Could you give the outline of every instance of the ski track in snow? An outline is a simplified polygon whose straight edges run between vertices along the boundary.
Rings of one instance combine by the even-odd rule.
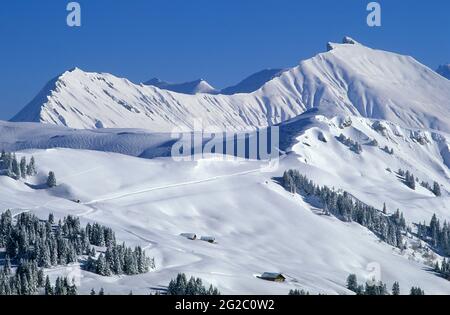
[[[200,180],[190,181],[179,183],[150,188],[137,191],[120,194],[114,196],[98,199],[92,200],[81,204],[85,205],[92,205],[92,204],[121,199],[129,196],[138,195],[155,191],[174,188],[178,188],[183,186],[187,186],[205,183],[231,177],[240,176],[258,172],[261,171],[261,167],[257,169],[231,174],[216,176],[209,178]]]

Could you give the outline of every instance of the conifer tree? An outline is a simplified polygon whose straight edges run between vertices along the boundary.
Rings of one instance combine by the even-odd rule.
[[[27,174],[26,173],[26,169],[27,165],[26,158],[24,157],[22,157],[20,161],[20,174],[22,178],[26,178]]]
[[[355,274],[350,274],[347,279],[347,289],[351,291],[356,292],[358,287],[358,285],[357,278]]]
[[[57,184],[55,175],[53,171],[50,171],[48,175],[47,182],[47,186],[50,188],[52,188],[56,186]]]
[[[400,286],[398,282],[396,282],[393,284],[392,291],[392,295],[400,295]]]
[[[17,160],[17,158],[15,154],[13,154],[12,161],[12,172],[13,176],[15,179],[19,179],[21,176],[21,174],[19,164]]]
[[[45,295],[53,295],[53,288],[50,281],[48,274],[46,277],[45,284]]]
[[[433,186],[433,190],[432,190],[434,194],[438,197],[440,197],[442,195],[441,190],[439,183],[435,182],[434,182]]]

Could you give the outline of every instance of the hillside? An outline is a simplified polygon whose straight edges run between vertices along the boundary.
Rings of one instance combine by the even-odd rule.
[[[321,216],[319,211],[299,196],[293,196],[270,179],[274,176],[278,176],[283,168],[295,166],[303,168],[295,155],[283,161],[281,170],[271,174],[259,173],[260,162],[218,161],[207,159],[192,163],[175,163],[169,159],[146,160],[107,153],[58,149],[54,150],[25,152],[35,156],[39,167],[37,181],[51,169],[57,174],[59,186],[52,190],[35,190],[2,176],[1,207],[13,209],[15,213],[28,209],[45,218],[50,210],[58,217],[69,214],[79,216],[83,222],[100,222],[114,228],[120,241],[143,246],[150,257],[155,257],[157,270],[144,275],[129,277],[101,277],[81,270],[80,293],[89,293],[90,289],[102,287],[109,293],[127,293],[132,289],[135,294],[148,294],[152,289],[163,288],[174,275],[181,272],[202,277],[207,282],[218,286],[223,293],[244,294],[286,294],[290,289],[303,288],[315,293],[350,294],[345,288],[345,279],[349,273],[356,273],[361,280],[370,277],[365,268],[373,262],[380,264],[382,279],[390,285],[399,280],[405,293],[412,285],[420,285],[428,294],[449,292],[450,283],[428,271],[416,256],[417,261],[378,240],[372,233],[354,223],[344,223],[332,217]],[[289,280],[283,284],[265,282],[255,277],[265,271],[284,272]],[[187,231],[216,237],[218,243],[214,245],[199,241],[189,241],[178,235]],[[53,277],[74,272],[73,267],[46,270]],[[402,187],[385,179],[385,189],[393,192],[402,192]],[[81,204],[73,203],[73,199],[81,199]]]

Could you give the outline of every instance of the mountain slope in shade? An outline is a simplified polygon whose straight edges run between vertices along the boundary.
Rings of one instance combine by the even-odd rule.
[[[218,90],[213,87],[206,81],[202,79],[195,80],[195,81],[177,84],[169,83],[161,80],[157,78],[154,78],[144,83],[146,85],[158,87],[158,88],[175,92],[184,94],[188,94],[193,95],[201,93],[206,94],[218,94]]]
[[[171,131],[176,127],[193,129],[193,119],[201,119],[205,126],[214,126],[219,129],[246,130],[276,124],[297,116],[310,108],[317,108],[321,114],[330,117],[341,114],[388,120],[403,126],[415,128],[431,128],[450,132],[450,82],[411,57],[369,48],[359,44],[330,44],[331,50],[304,61],[263,85],[260,89],[252,93],[231,95],[212,95],[206,94],[188,95],[160,89],[156,87],[134,84],[127,80],[109,74],[87,73],[77,69],[65,73],[54,82],[54,89],[46,89],[12,120],[49,123],[77,128],[142,128],[154,131]]]
[[[261,88],[265,84],[269,81],[275,78],[280,76],[285,70],[281,69],[267,69],[256,73],[248,77],[236,85],[221,90],[221,94],[230,95],[241,93],[250,93],[255,91]]]
[[[442,65],[437,69],[437,73],[438,73],[444,77],[450,80],[450,64],[446,64],[448,65]]]

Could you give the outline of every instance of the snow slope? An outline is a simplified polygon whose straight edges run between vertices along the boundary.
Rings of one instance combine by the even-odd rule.
[[[230,95],[241,93],[251,93],[261,88],[265,84],[269,81],[275,78],[280,76],[285,70],[281,69],[266,69],[249,76],[236,85],[225,88],[220,91],[221,94]]]
[[[299,162],[294,168],[304,167],[306,172],[314,178],[314,174],[319,173],[318,182],[322,184],[336,185],[353,193],[360,199],[367,203],[380,208],[385,201],[392,212],[398,208],[402,209],[411,222],[423,221],[436,212],[444,218],[450,212],[448,194],[450,190],[450,136],[446,133],[401,127],[391,122],[371,120],[357,116],[340,116],[329,119],[315,111],[311,111],[280,125],[280,150],[292,152],[299,156]],[[164,133],[149,133],[144,130],[125,129],[78,130],[57,126],[28,123],[16,123],[2,122],[0,126],[0,148],[9,151],[32,149],[67,148],[119,153],[131,156],[147,158],[164,157],[170,156],[173,144],[180,138]],[[422,181],[427,181],[431,186],[434,181],[442,184],[443,198],[435,198],[432,193],[418,184],[416,191],[412,191],[404,184],[396,173],[399,169],[408,170]],[[356,154],[336,139],[341,133],[359,143],[364,147],[361,155]],[[392,155],[384,151],[385,146],[395,151]],[[319,134],[326,139],[327,144],[319,139]],[[374,140],[378,141],[376,146],[370,145]],[[250,133],[250,137],[256,137],[255,133]],[[396,190],[391,189],[392,185],[397,186]],[[203,145],[210,140],[205,138]],[[351,120],[351,124],[343,124]]]
[[[435,212],[442,220],[450,221],[450,161],[448,157],[450,152],[450,138],[449,134],[402,128],[390,122],[369,120],[361,117],[336,117],[332,119],[313,115],[308,118],[299,118],[282,125],[282,134],[288,134],[289,129],[295,136],[295,144],[290,147],[290,151],[297,156],[299,163],[293,166],[321,185],[343,189],[350,192],[358,199],[379,209],[386,203],[389,212],[393,213],[400,208],[409,223],[428,222]],[[443,194],[439,198],[418,183],[413,191],[403,183],[402,179],[397,173],[399,169],[412,172],[421,181],[427,182],[432,185],[434,181],[440,183]],[[360,143],[363,149],[362,154],[357,154],[337,139],[341,134]],[[347,120],[351,120],[351,126],[344,127],[342,123]],[[387,146],[395,152],[391,155],[383,149]],[[319,139],[326,138],[326,143]],[[376,139],[377,145],[371,144]],[[306,128],[304,120],[308,120]]]
[[[0,209],[12,208],[14,212],[31,211],[44,218],[51,211],[59,217],[69,214],[80,216],[84,222],[96,221],[113,227],[117,232],[119,240],[143,246],[149,255],[156,258],[157,270],[144,275],[129,277],[101,277],[79,270],[79,266],[60,267],[45,271],[53,278],[62,274],[81,274],[80,293],[89,293],[90,289],[104,287],[107,292],[145,294],[163,288],[179,271],[199,277],[219,287],[224,294],[286,294],[292,288],[306,289],[313,293],[350,294],[345,288],[345,280],[349,273],[356,273],[361,281],[374,275],[368,270],[372,266],[379,266],[382,280],[391,286],[394,281],[399,281],[405,295],[411,286],[420,286],[429,294],[450,294],[450,283],[429,271],[426,258],[409,250],[403,253],[381,242],[365,228],[321,215],[321,211],[298,195],[294,196],[283,190],[272,178],[280,177],[285,169],[298,169],[319,184],[346,190],[362,201],[381,209],[385,202],[390,213],[400,208],[409,223],[428,221],[435,212],[441,220],[450,220],[450,182],[449,135],[441,132],[404,128],[390,122],[371,120],[357,116],[324,117],[314,110],[280,125],[283,149],[291,152],[280,161],[280,166],[270,172],[260,172],[264,162],[207,157],[195,162],[176,162],[167,157],[147,160],[121,154],[80,150],[83,145],[92,145],[91,149],[113,151],[101,138],[108,137],[109,144],[118,144],[124,154],[134,155],[153,135],[140,130],[75,130],[55,126],[4,122],[1,142],[17,145],[36,134],[43,144],[57,134],[69,145],[80,143],[76,150],[56,149],[22,151],[19,155],[35,156],[40,173],[27,184],[0,176]],[[418,184],[415,191],[408,188],[394,172],[399,168],[411,171],[422,180],[441,183],[443,196],[438,198]],[[289,277],[285,284],[276,284],[259,280],[255,276],[266,271],[281,272]],[[342,133],[363,145],[363,151],[359,156],[335,138]],[[192,233],[217,237],[216,245],[183,239],[179,233]],[[37,189],[51,169],[55,171],[59,186],[53,190]],[[382,150],[385,145],[395,150],[392,155]],[[377,146],[369,145],[375,138]],[[82,200],[79,205],[70,200]],[[124,133],[127,137],[125,141],[120,140]]]
[[[194,119],[200,119],[207,126],[213,126],[219,129],[246,130],[276,124],[295,117],[311,108],[318,108],[325,116],[332,117],[338,114],[351,114],[370,118],[385,119],[406,127],[430,128],[450,132],[450,82],[410,57],[373,49],[345,40],[346,44],[330,44],[331,50],[304,61],[265,84],[258,90],[250,94],[222,95],[210,95],[206,94],[186,95],[143,85],[136,85],[127,80],[109,74],[89,73],[76,69],[65,73],[48,84],[40,94],[18,114],[12,120],[41,122],[78,128],[140,128],[160,132],[169,132],[176,127],[193,129]]]
[[[21,183],[0,176],[2,188],[0,192],[1,207],[14,209],[15,213],[28,209],[45,218],[50,210],[60,217],[68,214],[80,216],[83,222],[95,221],[112,226],[117,232],[119,240],[144,246],[148,254],[156,259],[157,270],[148,274],[129,277],[100,277],[80,270],[80,293],[88,294],[91,288],[105,287],[106,292],[127,294],[131,289],[136,294],[145,294],[164,287],[179,272],[197,276],[219,287],[223,293],[242,294],[286,294],[292,288],[306,289],[313,293],[350,294],[345,288],[345,279],[349,273],[356,273],[362,281],[373,275],[366,269],[376,263],[380,266],[382,280],[392,285],[393,281],[399,281],[405,294],[412,285],[420,285],[427,293],[449,294],[450,283],[428,271],[427,267],[379,241],[373,234],[355,224],[345,223],[330,217],[322,216],[299,196],[293,196],[270,179],[281,174],[283,168],[301,166],[298,156],[293,154],[283,161],[280,170],[269,174],[260,172],[260,162],[202,160],[195,162],[175,162],[168,158],[147,160],[110,153],[61,149],[23,152],[35,156],[39,168],[38,183],[50,169],[56,172],[59,186],[51,190],[34,190]],[[283,272],[289,280],[282,284],[266,282],[255,277],[265,271]],[[216,236],[218,243],[214,245],[199,241],[190,241],[178,235],[185,232]],[[62,274],[74,273],[78,266],[45,270],[52,277]],[[81,204],[72,203],[70,199],[81,199]],[[394,184],[389,189],[399,190]]]

